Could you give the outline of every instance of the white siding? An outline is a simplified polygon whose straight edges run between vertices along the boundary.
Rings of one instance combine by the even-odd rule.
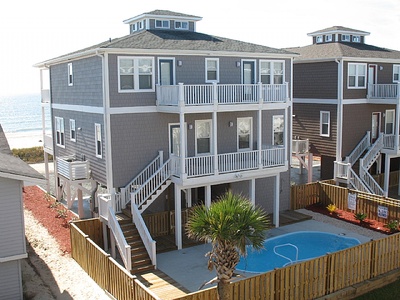
[[[22,182],[17,180],[12,180],[4,178],[0,178],[0,242],[0,257],[3,258],[26,253],[24,231],[23,209],[22,202]]]
[[[21,274],[20,261],[19,260],[15,261],[12,261],[4,263],[0,263],[0,300],[9,300],[11,299],[16,300],[23,299],[22,290]]]

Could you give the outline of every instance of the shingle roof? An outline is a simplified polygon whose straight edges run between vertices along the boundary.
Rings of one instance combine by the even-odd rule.
[[[308,35],[316,35],[325,33],[330,32],[347,32],[358,33],[361,35],[369,35],[369,33],[364,31],[359,30],[341,26],[333,26],[324,29],[309,33]]]
[[[44,180],[43,176],[25,162],[18,158],[13,156],[1,125],[0,126],[0,173],[1,173],[26,177],[27,179]]]
[[[300,54],[301,55],[294,60],[318,59],[329,58],[341,58],[345,57],[362,58],[395,59],[400,59],[400,51],[393,50],[360,43],[335,42],[331,43],[315,44],[302,47],[292,48],[286,48],[286,50]]]

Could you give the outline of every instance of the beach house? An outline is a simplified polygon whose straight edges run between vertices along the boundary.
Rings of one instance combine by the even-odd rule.
[[[23,203],[23,186],[41,184],[45,182],[44,177],[24,162],[18,158],[13,156],[4,133],[0,124],[0,203],[1,207],[0,212],[0,299],[23,299],[23,294],[21,268],[21,260],[27,258],[25,234]]]
[[[389,171],[397,168],[399,156],[400,80],[400,52],[367,44],[368,32],[339,26],[323,29],[308,34],[312,40],[312,44],[303,47],[289,48],[288,50],[301,54],[294,61],[293,71],[294,75],[293,88],[293,134],[296,140],[309,140],[310,152],[321,157],[321,179],[335,179],[346,184],[352,188],[381,195],[387,195],[389,187]],[[380,186],[371,175],[385,172],[384,185]]]
[[[202,18],[197,16],[162,10],[155,10],[126,20],[128,35],[95,45],[37,64],[42,72],[42,101],[51,106],[52,136],[45,136],[45,151],[54,154],[58,191],[69,199],[73,197],[74,189],[80,193],[94,193],[99,187],[107,190],[109,197],[105,205],[101,199],[91,206],[109,227],[111,215],[126,208],[128,203],[132,204],[132,213],[146,214],[164,211],[174,211],[174,217],[166,222],[174,227],[175,241],[178,248],[182,248],[182,210],[198,204],[208,204],[228,189],[244,195],[273,215],[274,224],[279,227],[279,211],[289,209],[290,187],[290,162],[292,63],[295,54],[287,51],[197,32],[196,25]],[[49,74],[50,84],[46,87],[44,74]],[[109,205],[114,212],[105,213]]]

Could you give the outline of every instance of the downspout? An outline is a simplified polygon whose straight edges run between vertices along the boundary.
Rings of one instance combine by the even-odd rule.
[[[103,98],[103,108],[104,126],[105,148],[106,174],[106,180],[107,188],[108,192],[111,192],[113,188],[112,158],[111,136],[110,119],[110,107],[109,88],[109,84],[108,77],[109,79],[108,68],[108,56],[106,53],[102,54],[99,53],[99,50],[96,50],[96,55],[102,59],[102,74],[103,84],[102,88]]]
[[[342,135],[343,129],[343,60],[335,59],[335,61],[338,65],[338,86],[337,95],[338,99],[337,108],[337,131],[336,152],[336,161],[342,161],[342,147],[343,139]]]
[[[290,95],[288,99],[289,99],[290,109],[290,113],[289,127],[290,132],[289,135],[289,146],[288,144],[290,162],[290,166],[292,166],[292,157],[293,129],[293,68],[294,70],[293,66],[294,60],[292,56],[291,59],[291,69],[290,88]]]

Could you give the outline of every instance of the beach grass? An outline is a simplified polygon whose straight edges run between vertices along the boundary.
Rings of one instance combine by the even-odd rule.
[[[39,146],[37,147],[23,148],[15,149],[15,148],[11,150],[13,155],[20,158],[22,160],[27,163],[40,163],[44,162],[44,154],[43,147]],[[52,161],[53,157],[49,154],[49,160]]]

